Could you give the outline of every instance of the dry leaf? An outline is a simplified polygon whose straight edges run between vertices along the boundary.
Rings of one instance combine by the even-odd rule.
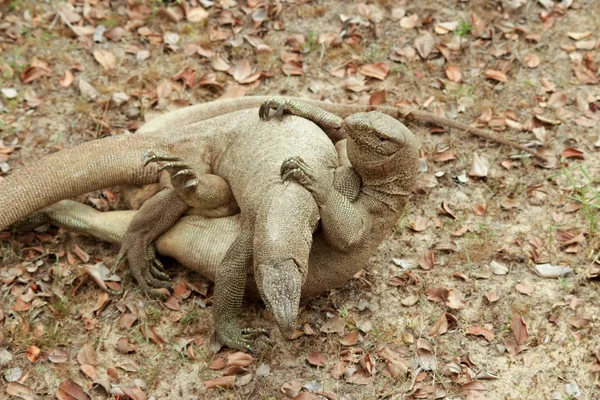
[[[498,81],[503,83],[507,83],[508,82],[508,78],[506,74],[500,71],[490,69],[485,72],[486,79],[487,78]]]
[[[67,88],[68,87],[74,82],[74,75],[70,70],[66,70],[63,76],[60,80],[59,84],[63,87]]]
[[[490,331],[489,330],[479,326],[472,326],[466,329],[466,333],[469,334],[479,336],[483,336],[489,342],[490,342],[494,339],[495,335]]]
[[[358,331],[357,330],[353,331],[352,331],[345,336],[340,342],[342,345],[347,346],[351,346],[355,345],[358,341],[360,336]]]
[[[421,216],[416,216],[415,220],[409,223],[408,226],[410,229],[416,232],[421,232],[427,229],[428,221],[427,219]]]
[[[325,355],[319,352],[315,352],[313,353],[307,357],[307,360],[311,365],[319,367],[323,367],[325,366],[327,361]]]
[[[535,55],[530,55],[532,56],[524,56],[524,60],[527,67],[532,68],[532,69],[538,67],[541,61],[540,60],[539,56]]]
[[[32,389],[18,382],[9,382],[6,387],[6,392],[8,395],[18,397],[25,400],[33,400],[37,398],[35,394]]]
[[[110,70],[116,68],[116,59],[114,55],[108,51],[103,49],[93,50],[93,55],[96,61],[106,70]]]
[[[459,66],[455,64],[450,64],[446,69],[446,75],[450,80],[454,82],[458,82],[462,79],[462,75]]]
[[[83,365],[81,365],[80,368],[89,378],[93,380],[95,379],[97,375],[97,371],[95,367],[91,365],[85,364]]]
[[[387,92],[384,88],[384,90],[380,90],[374,91],[371,95],[369,99],[369,105],[372,106],[377,106],[385,103],[386,101]]]
[[[80,364],[84,364],[95,365],[97,362],[97,357],[95,351],[93,347],[90,343],[86,343],[80,350],[77,355],[77,359]]]
[[[511,324],[511,328],[514,334],[517,345],[520,346],[526,343],[528,339],[528,329],[523,317],[517,315],[513,315]]]
[[[474,155],[470,170],[469,171],[469,176],[476,177],[487,177],[489,169],[488,163],[484,159],[480,159],[477,153],[474,153]]]
[[[407,297],[402,299],[401,302],[403,305],[409,307],[414,305],[418,302],[418,298],[420,298],[416,295],[411,295]]]
[[[59,386],[58,391],[56,395],[59,400],[86,400],[90,398],[83,390],[81,386],[69,379],[70,380],[63,381]]]
[[[518,292],[525,295],[531,295],[534,291],[534,287],[531,283],[527,282],[523,282],[516,285],[515,287]]]
[[[436,39],[429,31],[425,31],[419,35],[415,40],[415,46],[419,54],[423,59],[427,59],[435,47],[436,43]]]
[[[401,18],[400,23],[401,28],[406,29],[413,29],[417,24],[419,18],[417,14],[412,14],[412,15]]]
[[[209,14],[204,8],[200,7],[194,7],[189,9],[186,13],[186,19],[190,22],[191,22],[195,23],[200,22],[208,18]]]
[[[227,362],[229,366],[234,366],[247,367],[252,364],[255,360],[251,355],[243,352],[236,352],[228,355],[228,357]]]
[[[417,261],[420,267],[426,270],[430,270],[433,269],[435,262],[435,258],[434,254],[433,249],[427,249],[427,251],[419,256]]]
[[[584,159],[585,155],[584,151],[571,147],[564,149],[561,155],[566,158]]]
[[[362,74],[366,76],[374,78],[380,80],[384,80],[388,74],[390,69],[389,65],[383,62],[372,64],[366,64],[359,67],[358,71]]]
[[[236,378],[234,374],[230,376],[226,376],[206,381],[202,382],[206,389],[217,388],[226,389],[230,389],[234,388],[235,384],[235,380]]]

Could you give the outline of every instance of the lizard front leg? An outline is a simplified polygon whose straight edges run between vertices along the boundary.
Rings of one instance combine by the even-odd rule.
[[[243,350],[252,351],[252,341],[257,334],[266,332],[259,329],[241,328],[237,318],[241,310],[248,272],[252,265],[252,254],[253,232],[247,223],[228,250],[216,274],[213,301],[213,315],[217,337],[221,343],[231,348]]]
[[[343,124],[343,118],[326,111],[319,107],[293,100],[274,97],[265,101],[259,109],[259,115],[260,119],[266,120],[270,119],[270,109],[276,110],[275,117],[281,119],[284,113],[287,113],[308,119],[318,125],[334,143],[347,137]]]
[[[344,166],[335,170],[333,186],[324,176],[320,175],[309,166],[299,157],[291,157],[283,162],[281,168],[281,176],[284,181],[295,181],[307,189],[313,196],[319,208],[322,229],[329,244],[340,251],[351,251],[364,242],[370,229],[369,211],[358,201],[352,201],[360,195],[356,188],[360,183],[360,178],[353,169],[348,169]],[[345,196],[339,190],[343,191],[354,198]]]

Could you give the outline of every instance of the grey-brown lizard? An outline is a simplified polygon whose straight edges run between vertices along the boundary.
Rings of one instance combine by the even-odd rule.
[[[364,176],[364,185],[356,202],[352,203],[333,189],[331,183],[325,183],[322,178],[306,180],[311,173],[303,162],[292,160],[287,162],[283,172],[304,182],[312,191],[318,200],[324,227],[331,227],[317,232],[310,256],[310,264],[316,266],[318,279],[313,281],[312,271],[307,274],[309,280],[302,285],[302,293],[313,294],[341,284],[352,276],[394,224],[416,179],[417,147],[413,136],[403,125],[391,118],[379,113],[368,113],[349,117],[344,125],[351,132],[348,147],[349,157]],[[269,224],[257,224],[257,238],[264,238],[259,246],[254,246],[257,258],[268,260],[264,263],[256,262],[257,286],[267,306],[280,319],[289,320],[291,315],[295,321],[297,308],[288,306],[299,300],[301,279],[293,270],[309,266],[299,264],[283,270],[267,255],[261,254],[261,250],[266,249],[279,257],[297,250],[285,247],[282,251],[277,247],[288,243],[278,241],[267,243],[273,233]],[[233,272],[233,280],[227,281],[224,290],[217,285],[215,289],[215,304],[218,296],[224,296],[225,302],[224,316],[234,316],[239,308],[238,300],[243,293],[246,280],[238,280],[241,269],[245,278],[248,268],[246,264]],[[327,128],[340,129],[343,125],[335,126],[340,120],[331,115],[317,113],[301,107],[296,110],[306,111]],[[166,249],[160,247],[165,241],[159,240],[159,251],[166,251],[189,238],[179,238],[177,242],[167,241]],[[227,344],[238,347],[246,342],[239,340],[241,331],[233,331],[235,340]],[[187,265],[185,257],[193,253],[180,254],[176,248],[172,254]],[[73,215],[57,217],[55,209],[55,217],[64,221],[82,221]],[[287,217],[285,213],[274,216],[276,220],[285,221]],[[219,266],[216,276],[217,282],[221,269],[229,269],[226,264]],[[200,252],[212,260],[219,257],[206,255],[206,246],[201,246],[204,250]],[[238,229],[236,238],[243,237],[244,229]],[[232,331],[231,323],[222,328],[227,332]],[[201,236],[207,232],[199,230],[195,235]],[[286,226],[280,222],[276,222],[276,227]],[[204,270],[204,274],[211,276],[210,271]],[[278,124],[282,122],[272,122],[264,125]],[[277,206],[275,210],[286,210]],[[290,281],[297,284],[289,286]],[[260,232],[262,226],[266,231]]]
[[[342,107],[341,106],[341,110],[348,111],[348,108]],[[393,112],[397,111],[398,110],[394,109],[389,110],[389,109],[386,111]],[[240,103],[235,103],[239,106],[240,106]],[[300,169],[297,169],[302,172],[302,170],[300,167]],[[126,181],[129,183],[132,181]],[[150,148],[151,148],[151,146],[147,146]],[[327,105],[325,106],[329,106],[331,105]],[[305,171],[303,171],[303,172],[307,172]],[[335,106],[334,108],[336,108]],[[194,118],[196,118],[195,116]],[[272,276],[271,274],[270,276]],[[243,104],[242,105],[243,107]]]

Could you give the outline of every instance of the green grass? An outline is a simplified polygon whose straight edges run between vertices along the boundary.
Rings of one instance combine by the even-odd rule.
[[[473,27],[469,22],[465,21],[461,21],[459,24],[458,28],[456,29],[454,33],[459,36],[462,37],[469,35],[474,28]]]

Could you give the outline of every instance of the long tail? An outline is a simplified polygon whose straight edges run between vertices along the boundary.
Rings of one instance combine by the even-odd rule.
[[[5,229],[22,218],[32,213],[59,201],[104,188],[124,184],[146,184],[158,181],[157,167],[153,165],[143,166],[142,155],[145,150],[151,150],[159,153],[167,149],[163,139],[154,135],[132,135],[113,137],[95,140],[51,154],[15,171],[0,183],[0,230]]]

